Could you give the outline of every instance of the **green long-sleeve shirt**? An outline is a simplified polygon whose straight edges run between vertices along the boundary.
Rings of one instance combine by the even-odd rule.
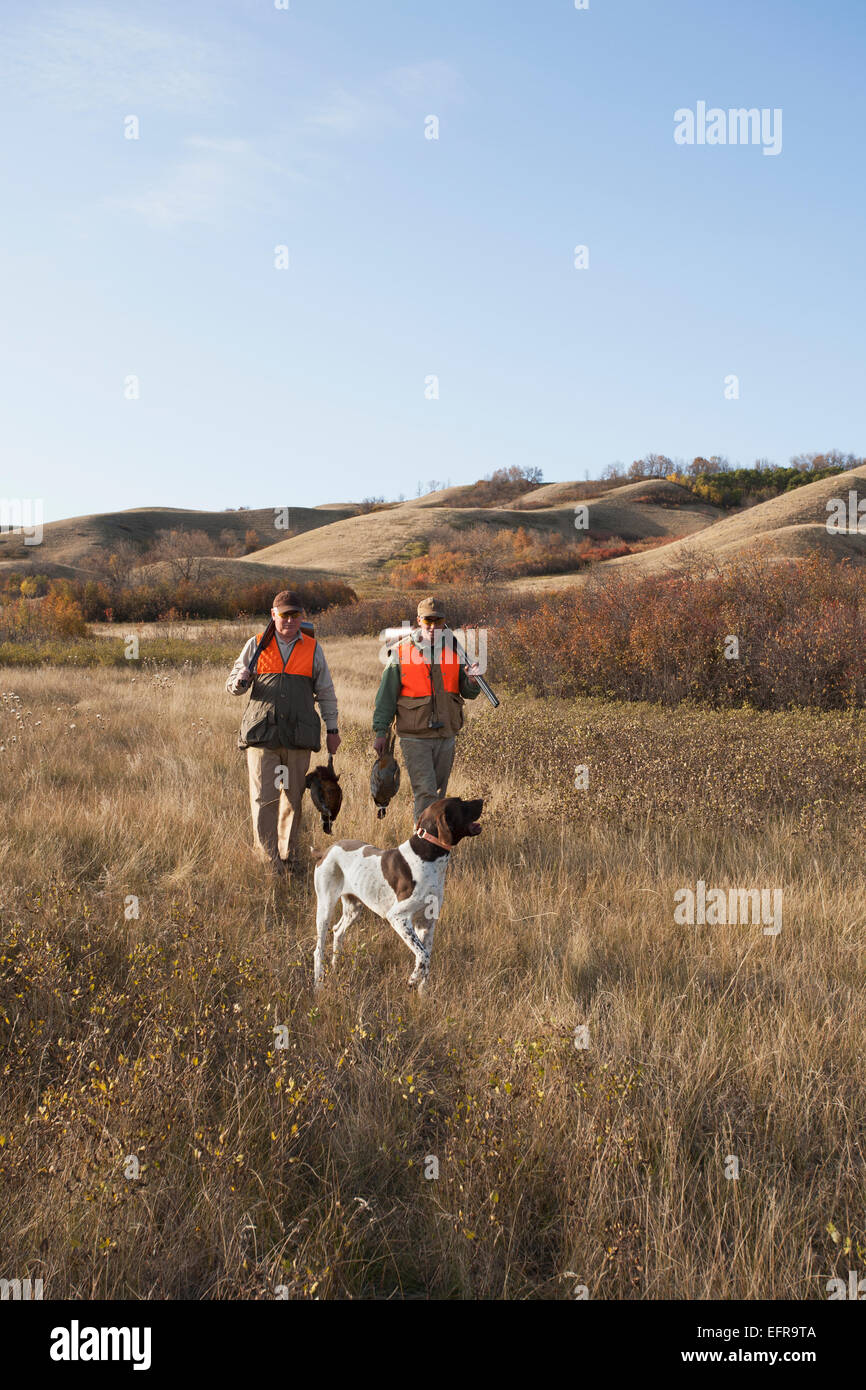
[[[373,728],[375,735],[387,734],[396,715],[397,703],[402,681],[399,660],[395,652],[383,672],[376,698],[373,717]],[[466,668],[461,664],[459,672],[459,693],[465,699],[474,699],[480,694],[480,687],[466,675]]]

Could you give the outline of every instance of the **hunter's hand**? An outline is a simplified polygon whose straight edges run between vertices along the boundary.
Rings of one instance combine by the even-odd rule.
[[[380,735],[375,738],[373,746],[377,756],[381,757],[387,747],[388,739],[386,735]]]
[[[326,734],[326,745],[328,753],[332,756],[336,754],[341,742],[341,735],[337,732]]]
[[[466,674],[468,679],[474,683],[476,682],[476,678],[480,673],[479,663],[475,662],[466,667]]]

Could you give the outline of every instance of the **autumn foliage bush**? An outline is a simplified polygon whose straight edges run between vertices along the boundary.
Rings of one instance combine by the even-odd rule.
[[[21,598],[0,607],[0,641],[26,641],[33,638],[54,637],[85,637],[90,634],[81,604],[68,593],[54,591],[40,599]]]
[[[117,583],[107,579],[85,581],[54,579],[48,582],[48,595],[32,607],[34,615],[45,609],[46,619],[55,625],[43,628],[47,632],[74,635],[71,629],[58,627],[58,623],[72,621],[71,613],[79,611],[81,621],[120,621],[145,622],[163,619],[232,619],[240,616],[269,613],[276,587],[273,581],[240,583],[215,575],[195,581],[170,577]],[[308,613],[315,614],[330,606],[354,603],[356,595],[343,581],[326,579],[293,583],[289,574],[286,581],[300,596]],[[20,614],[24,611],[13,602],[0,607],[4,629],[23,630],[23,618],[5,617],[9,609]],[[42,619],[33,616],[30,631],[36,631]],[[0,596],[0,606],[12,595]]]
[[[638,579],[607,575],[575,592],[552,594],[530,615],[521,617],[496,635],[497,667],[512,685],[542,695],[574,696],[584,694],[672,703],[691,698],[720,706],[751,705],[765,710],[809,706],[827,709],[861,707],[866,699],[866,569],[843,563],[831,566],[818,556],[799,563],[772,563],[761,556],[712,572],[691,567]]]
[[[521,526],[515,529],[481,525],[460,530],[449,526],[440,527],[425,553],[408,557],[391,568],[388,579],[396,588],[407,589],[438,587],[445,583],[464,584],[478,582],[485,584],[526,576],[573,572],[595,562],[618,557],[669,543],[674,537],[665,537],[644,541],[625,541],[621,537],[593,531],[573,536]]]
[[[742,468],[721,470],[712,474],[700,473],[693,477],[672,473],[670,478],[689,488],[701,499],[721,508],[736,508],[742,503],[757,503],[845,471],[839,465],[822,468],[813,468],[808,471],[798,468]]]
[[[513,529],[482,525],[461,530],[445,526],[432,538],[427,553],[409,558],[391,568],[389,578],[394,587],[413,589],[470,581],[476,577],[487,583],[498,579],[579,569],[586,562],[581,556],[581,543],[558,533],[520,527]]]

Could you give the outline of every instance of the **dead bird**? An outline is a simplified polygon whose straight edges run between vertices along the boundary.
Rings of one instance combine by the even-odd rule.
[[[329,756],[327,765],[318,765],[305,777],[305,787],[309,790],[313,804],[321,816],[323,832],[331,834],[332,826],[338,815],[342,804],[342,791],[339,785],[339,777],[333,770],[333,756]]]

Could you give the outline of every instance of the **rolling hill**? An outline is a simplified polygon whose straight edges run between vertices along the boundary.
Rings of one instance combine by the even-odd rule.
[[[866,563],[866,530],[832,533],[827,531],[828,503],[833,498],[847,499],[849,491],[854,491],[861,501],[866,500],[866,467],[861,467],[797,488],[749,508],[724,516],[708,528],[658,549],[607,561],[602,568],[637,575],[660,572],[690,558],[703,562],[722,564],[758,551],[772,560],[798,560],[817,552],[829,560],[850,559]],[[512,582],[532,589],[551,589],[586,581],[586,572],[567,576],[545,576]]]
[[[27,547],[15,533],[0,534],[0,569],[82,578],[89,577],[89,561],[97,550],[110,549],[122,541],[145,545],[152,542],[159,530],[203,531],[216,542],[223,531],[233,532],[241,543],[249,530],[254,530],[262,548],[268,547],[280,532],[275,527],[275,508],[235,511],[203,511],[187,509],[155,507],[80,516],[44,524],[42,543]],[[358,509],[354,503],[338,508],[288,508],[288,528],[303,531],[328,525],[355,514]]]
[[[322,577],[342,578],[364,595],[386,583],[389,564],[424,551],[444,525],[457,533],[479,526],[551,532],[570,538],[616,536],[627,542],[666,540],[665,546],[597,564],[592,571],[609,570],[638,574],[657,572],[689,556],[721,562],[760,547],[774,559],[799,558],[816,551],[830,559],[849,557],[866,561],[866,532],[830,535],[826,528],[828,500],[859,487],[859,497],[866,497],[866,466],[801,487],[733,514],[700,500],[679,483],[657,478],[628,484],[562,482],[533,486],[506,506],[458,506],[455,499],[468,495],[466,487],[451,487],[422,497],[366,511],[357,503],[290,509],[288,521],[295,534],[286,535],[275,528],[275,509],[212,512],[171,508],[141,508],[74,518],[45,524],[42,545],[27,548],[15,534],[0,535],[0,573],[10,570],[90,578],[95,552],[109,550],[123,540],[147,545],[160,530],[204,532],[216,542],[226,530],[242,542],[252,530],[260,544],[247,555],[206,557],[201,572],[283,584]],[[571,573],[513,580],[515,586],[550,589],[586,581],[586,569]],[[576,529],[576,506],[584,508]]]
[[[405,555],[409,546],[427,542],[443,523],[460,530],[479,525],[544,530],[579,539],[582,533],[575,529],[575,506],[562,504],[522,510],[515,506],[499,508],[453,507],[448,500],[458,489],[451,488],[389,508],[336,521],[308,533],[285,539],[243,558],[242,563],[283,563],[289,568],[332,574],[366,586],[381,578],[384,565]],[[721,514],[719,509],[696,499],[687,489],[665,480],[654,480],[621,486],[585,503],[587,529],[632,541],[694,534],[713,524]],[[573,488],[580,484],[553,485]]]

